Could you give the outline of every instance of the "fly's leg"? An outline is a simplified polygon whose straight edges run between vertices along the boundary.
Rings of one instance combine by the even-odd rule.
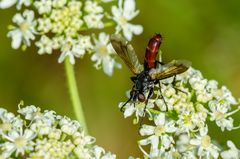
[[[160,66],[164,65],[164,63],[160,61],[156,61],[156,63],[162,65]]]
[[[168,106],[163,95],[160,81],[158,82],[159,86],[159,91],[162,99],[166,107],[166,113],[168,110]]]
[[[141,127],[142,127],[143,119],[145,117],[147,105],[148,104],[148,100],[149,100],[153,93],[153,88],[151,87],[149,91],[149,93],[145,102],[145,105],[143,111],[143,117],[141,118],[140,119],[140,124],[139,131]]]
[[[133,98],[134,102],[136,98],[136,92],[134,90],[134,86],[133,86],[131,91],[130,94],[130,98],[121,106],[120,111],[123,112],[123,110],[127,103],[129,103]],[[134,105],[135,107],[135,102]]]
[[[135,84],[135,83],[137,79],[135,76],[131,76],[133,77],[130,77],[131,81]]]
[[[172,84],[173,88],[177,91],[187,94],[188,93],[176,87],[176,76],[175,74],[172,82]]]
[[[123,110],[127,103],[129,103],[132,99],[133,97],[132,96],[121,106],[120,111],[123,112]]]

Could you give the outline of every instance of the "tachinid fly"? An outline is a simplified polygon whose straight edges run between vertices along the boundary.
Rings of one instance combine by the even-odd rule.
[[[159,84],[160,93],[161,93],[160,80],[175,76],[184,72],[191,66],[191,62],[184,60],[174,60],[166,64],[156,60],[157,58],[158,51],[162,41],[162,36],[159,34],[154,35],[149,41],[146,51],[144,61],[144,65],[141,64],[138,59],[134,49],[131,44],[118,34],[113,34],[111,37],[111,43],[113,47],[116,52],[122,59],[129,68],[134,74],[134,76],[130,78],[134,83],[131,91],[129,100],[125,102],[121,108],[121,112],[125,106],[130,100],[144,102],[147,104],[148,100],[151,96],[153,92],[154,86],[155,84]],[[144,94],[148,91],[148,95],[146,98]],[[146,109],[146,104],[145,107]],[[167,104],[166,107],[167,109]]]

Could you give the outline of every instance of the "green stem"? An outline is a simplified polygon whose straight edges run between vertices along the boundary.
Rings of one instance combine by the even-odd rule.
[[[75,115],[78,121],[79,121],[83,128],[86,133],[88,132],[87,127],[86,121],[84,115],[83,109],[82,106],[78,92],[77,85],[74,72],[74,67],[69,61],[69,59],[67,59],[64,61],[65,65],[65,69],[67,78],[67,82],[69,91],[72,104]]]

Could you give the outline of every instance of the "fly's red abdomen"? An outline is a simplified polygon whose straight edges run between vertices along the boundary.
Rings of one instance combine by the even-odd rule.
[[[155,68],[156,66],[156,59],[158,52],[162,39],[161,35],[159,34],[157,34],[153,36],[149,41],[148,46],[147,46],[145,55],[144,64],[145,70],[150,70],[151,68]]]

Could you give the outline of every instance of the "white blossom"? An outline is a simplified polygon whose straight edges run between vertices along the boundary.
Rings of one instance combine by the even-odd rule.
[[[102,33],[99,34],[99,39],[94,38],[94,42],[95,44],[93,50],[94,50],[94,54],[92,55],[91,60],[95,62],[96,60],[95,67],[98,69],[100,69],[102,64],[102,66],[104,71],[107,75],[111,76],[113,72],[113,68],[115,67],[119,68],[122,66],[116,62],[113,58],[112,56],[115,54],[111,44],[110,43],[109,35],[106,35],[108,34],[102,32]]]
[[[95,14],[91,13],[89,14],[85,16],[84,15],[84,19],[89,29],[90,28],[97,28],[101,29],[104,28],[104,23],[103,25],[102,18],[105,16],[102,14]]]
[[[30,40],[34,40],[35,38],[36,31],[34,27],[36,26],[36,22],[34,19],[34,12],[29,10],[25,10],[22,15],[18,13],[13,17],[13,22],[17,24],[18,25],[17,27],[13,27],[9,33],[8,32],[8,37],[11,37],[12,39],[12,48],[16,49],[20,47],[21,43],[23,42],[25,45],[30,46],[31,43]]]
[[[3,9],[8,8],[12,6],[17,3],[17,8],[18,10],[22,8],[22,5],[27,6],[29,6],[31,4],[31,0],[1,0],[0,3],[0,8]]]
[[[24,155],[26,151],[30,151],[34,149],[33,148],[34,144],[32,140],[36,137],[36,135],[32,130],[26,129],[23,133],[23,129],[18,130],[13,130],[11,131],[7,134],[1,133],[0,135],[7,141],[0,146],[4,151],[4,157],[8,157],[12,155],[14,152],[16,155],[16,156],[20,154],[23,155]]]
[[[142,136],[149,135],[150,135],[147,139],[143,139],[139,141],[140,146],[141,145],[144,145],[151,144],[150,152],[149,157],[150,155],[150,158],[156,157],[161,154],[165,150],[169,148],[172,143],[174,143],[173,139],[169,133],[174,133],[176,130],[175,123],[172,121],[169,122],[165,117],[165,113],[161,113],[155,117],[154,118],[154,122],[156,126],[144,125],[143,124],[141,130],[140,128],[140,133]],[[159,145],[161,145],[160,149],[159,146]]]
[[[87,0],[85,4],[84,10],[88,13],[94,13],[92,14],[102,13],[103,12],[103,8],[97,4],[98,3],[93,1]]]
[[[55,8],[60,8],[64,6],[67,2],[67,0],[53,0],[52,2],[52,6]]]
[[[38,21],[38,30],[44,33],[48,33],[52,28],[52,24],[50,18],[39,18]]]
[[[65,40],[61,49],[62,53],[58,61],[59,63],[63,62],[66,57],[69,57],[71,63],[74,64],[75,62],[75,58],[73,57],[81,57],[89,50],[93,47],[89,36],[79,36],[78,40],[73,39],[69,37],[66,42]]]
[[[50,39],[46,36],[44,34],[38,42],[36,42],[36,46],[39,47],[38,54],[45,54],[43,53],[51,54],[53,49],[52,46],[53,46],[52,43],[51,39]]]
[[[35,7],[39,10],[38,11],[39,14],[48,13],[51,11],[52,5],[52,0],[36,0],[34,3]]]
[[[134,34],[138,35],[142,33],[143,29],[144,28],[140,25],[136,25],[128,23],[131,20],[139,14],[139,10],[135,10],[135,0],[124,0],[124,3],[123,0],[119,0],[118,3],[118,8],[117,6],[113,6],[112,8],[113,20],[118,24],[116,28],[116,32],[118,33],[123,30],[123,34],[127,40],[131,40],[133,35]]]
[[[227,140],[227,144],[229,148],[228,150],[221,152],[221,157],[224,159],[236,159],[240,158],[240,150],[235,146],[233,142],[229,140],[228,142]]]
[[[204,157],[209,158],[213,157],[213,158],[217,159],[219,155],[218,151],[221,150],[218,147],[211,143],[211,137],[207,134],[208,132],[208,128],[206,127],[200,129],[200,134],[196,136],[197,137],[190,140],[190,144],[193,145],[198,146],[198,150],[197,155],[200,157]]]

